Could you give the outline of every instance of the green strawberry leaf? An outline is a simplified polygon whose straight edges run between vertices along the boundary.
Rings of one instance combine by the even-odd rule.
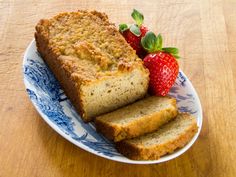
[[[163,51],[169,53],[177,59],[181,58],[180,57],[179,55],[178,57],[179,50],[177,48],[171,47],[165,47],[167,48],[162,48]]]
[[[161,50],[162,48],[162,40],[163,42],[161,34],[158,34],[157,38],[156,47],[155,45],[156,50]]]
[[[149,53],[153,53],[155,52],[162,51],[168,53],[169,53],[177,59],[181,57],[178,56],[179,50],[176,48],[172,47],[168,47],[162,48],[162,44],[163,42],[161,34],[159,34],[156,38],[156,36],[153,32],[149,31],[149,33],[148,31],[144,37],[142,37],[141,42],[142,47]]]
[[[175,54],[170,54],[176,59],[180,59],[180,56],[179,56]]]
[[[165,47],[167,48],[162,48],[162,50],[168,53],[170,53],[174,55],[176,55],[180,52],[179,51],[177,48],[171,47]]]
[[[144,18],[143,14],[142,14],[138,11],[135,9],[133,9],[133,11],[131,15],[134,20],[135,20],[136,24],[140,27],[142,25]]]
[[[129,29],[130,29],[131,32],[135,35],[139,37],[141,34],[140,28],[136,25],[134,24],[132,24]]]
[[[122,33],[130,28],[128,26],[127,24],[120,24],[119,27],[119,31]]]
[[[157,38],[155,34],[153,32],[149,31],[150,32],[147,32],[145,36],[141,39],[141,43],[142,47],[150,53],[155,52],[157,43]]]

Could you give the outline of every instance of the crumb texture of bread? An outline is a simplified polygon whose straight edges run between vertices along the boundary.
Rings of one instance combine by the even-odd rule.
[[[169,153],[173,153],[175,149],[185,146],[193,137],[196,133],[198,129],[196,119],[187,113],[180,113],[176,118],[167,124],[163,126],[155,132],[151,133],[135,138],[118,142],[116,145],[117,150],[125,156],[131,159],[136,160],[153,160],[158,159],[162,156]]]
[[[170,97],[164,97],[150,96],[136,102],[125,107],[123,107],[112,112],[96,117],[95,122],[96,127],[97,131],[102,133],[107,138],[116,142],[120,141],[124,139],[128,139],[132,138],[148,133],[155,131],[162,125],[166,123],[172,119],[175,118],[178,112],[175,99]]]
[[[75,107],[79,112],[82,118],[86,122],[91,121],[93,117],[113,110],[133,102],[145,96],[148,87],[149,77],[149,72],[143,65],[142,60],[138,58],[135,52],[125,40],[116,28],[114,24],[110,23],[106,14],[95,11],[79,11],[77,12],[68,12],[62,13],[50,19],[44,19],[39,22],[36,27],[35,38],[38,51],[51,70],[59,81],[66,94],[72,102]]]

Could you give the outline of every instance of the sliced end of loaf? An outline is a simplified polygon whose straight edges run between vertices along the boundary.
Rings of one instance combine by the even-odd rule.
[[[153,133],[147,134],[140,137],[128,140],[124,140],[120,142],[116,143],[117,150],[125,156],[131,159],[138,160],[151,160],[158,159],[162,156],[166,154],[174,152],[177,148],[181,148],[189,142],[198,130],[196,119],[187,113],[180,113],[177,118],[162,127],[157,131]]]
[[[81,91],[82,95],[81,98],[83,102],[84,107],[84,111],[88,117],[94,117],[114,110],[122,106],[124,106],[137,100],[143,98],[146,94],[148,87],[148,75],[142,71],[137,69],[132,70],[134,71],[124,73],[120,73],[111,77],[107,77],[107,79],[96,81],[86,85],[86,84],[81,86]]]
[[[148,133],[155,131],[162,125],[166,123],[172,119],[176,117],[177,113],[178,113],[175,99],[168,97],[161,97],[151,96],[143,99],[125,107],[119,109],[107,114],[102,115],[96,118],[95,122],[97,130],[100,132],[106,137],[116,142],[120,141],[124,139],[128,139],[132,138]]]

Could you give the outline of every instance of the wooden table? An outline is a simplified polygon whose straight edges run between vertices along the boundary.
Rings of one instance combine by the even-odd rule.
[[[75,0],[65,1],[61,0],[48,2],[47,0],[20,0],[14,1],[0,0],[0,7],[0,125],[0,177],[15,177],[30,176],[34,177],[87,176],[91,177],[100,176],[104,177],[108,176],[165,177],[206,177],[236,177],[236,164],[235,160],[236,154],[236,75],[236,0],[202,0],[198,1],[192,0],[154,0],[144,1],[128,0],[101,0],[81,1]],[[199,138],[192,148],[178,158],[165,163],[153,165],[132,165],[115,162],[98,157],[77,147],[61,137],[43,121],[31,103],[26,93],[22,79],[22,56],[27,46],[33,37],[34,27],[39,19],[49,17],[60,12],[81,9],[95,9],[106,12],[112,21],[118,24],[122,22],[132,22],[130,15],[133,8],[137,8],[145,14],[145,22],[150,29],[163,34],[166,45],[178,46],[182,55],[181,67],[193,83],[200,97],[203,108],[204,115],[203,127]]]

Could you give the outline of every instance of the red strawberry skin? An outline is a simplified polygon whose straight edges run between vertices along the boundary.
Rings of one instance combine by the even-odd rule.
[[[143,25],[141,25],[140,29],[141,33],[141,37],[145,36],[145,34],[149,31],[147,27]]]
[[[141,38],[147,33],[148,29],[148,28],[142,25],[141,26],[140,28],[141,34],[140,36],[137,36],[134,34],[129,30],[127,30],[122,33],[123,35],[126,40],[136,52],[136,53],[140,58],[144,58],[144,57],[146,54],[146,52],[141,45]]]
[[[179,67],[178,63],[174,57],[171,54],[163,52],[155,52],[157,53],[148,54],[144,59],[144,65],[149,69],[150,75],[149,90],[150,88],[151,93],[156,95],[163,96],[167,95],[170,89],[173,85],[177,77],[179,71]]]

